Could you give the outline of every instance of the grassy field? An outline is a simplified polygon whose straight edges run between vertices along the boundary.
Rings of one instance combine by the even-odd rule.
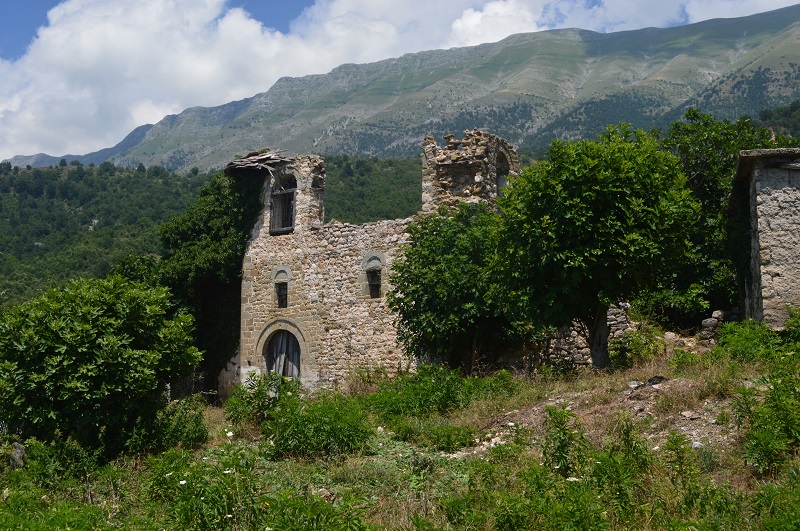
[[[253,381],[223,407],[205,405],[203,420],[209,441],[193,449],[177,447],[158,455],[126,457],[104,465],[69,441],[54,446],[25,440],[25,466],[11,471],[13,445],[4,445],[0,526],[4,529],[733,529],[796,529],[800,520],[800,458],[800,379],[795,332],[779,334],[748,323],[725,327],[716,347],[680,337],[665,341],[660,330],[644,329],[616,350],[616,361],[629,369],[601,373],[544,371],[525,375],[505,373],[470,379],[434,366],[390,380],[379,372],[353,374],[344,389],[308,396],[293,383],[274,378]]]

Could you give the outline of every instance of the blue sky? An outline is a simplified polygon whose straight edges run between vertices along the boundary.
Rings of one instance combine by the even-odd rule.
[[[299,0],[0,0],[0,159],[43,152],[56,156],[83,154],[114,145],[136,127],[195,106],[214,106],[266,92],[279,77],[325,73],[343,63],[366,63],[424,50],[476,45],[500,40],[511,34],[569,27],[608,32],[694,23],[712,18],[745,16],[791,5],[798,0]]]
[[[9,60],[15,60],[24,54],[28,46],[35,36],[38,28],[47,24],[47,11],[59,4],[62,0],[3,0],[0,4],[0,20],[5,21],[0,32],[0,57]],[[241,7],[266,26],[274,28],[284,33],[288,33],[290,21],[300,15],[304,8],[314,3],[309,0],[304,1],[298,0],[243,0],[229,2],[230,7]]]

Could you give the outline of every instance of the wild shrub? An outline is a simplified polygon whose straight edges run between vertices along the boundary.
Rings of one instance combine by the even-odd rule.
[[[364,411],[355,400],[349,399],[337,393],[326,393],[312,398],[282,398],[262,426],[263,433],[270,437],[272,452],[275,457],[319,457],[329,455],[356,453],[363,451],[372,435],[373,430]]]
[[[201,354],[192,344],[193,319],[187,315],[171,316],[171,299],[167,288],[155,288],[114,276],[104,279],[78,279],[61,289],[53,289],[37,298],[10,308],[0,315],[0,415],[10,432],[47,441],[72,437],[83,446],[102,449],[107,458],[131,448],[130,439],[153,441],[156,436],[154,425],[159,412],[166,406],[165,387],[173,379],[187,373],[201,359]]]
[[[753,321],[745,321],[740,323],[723,323],[718,333],[718,345],[735,361],[747,363],[770,359],[778,352],[782,350],[783,344],[778,333],[764,324]]]
[[[228,442],[202,455],[203,459],[198,459],[181,450],[172,450],[159,457],[151,460],[151,472],[146,484],[150,498],[165,504],[173,528],[190,531],[217,530],[253,529],[266,527],[269,508],[267,493],[259,475],[252,473],[256,470],[260,458],[258,452],[249,446],[235,442]]]
[[[424,415],[432,413],[444,413],[464,407],[470,401],[471,381],[463,377],[456,371],[437,365],[421,365],[415,373],[399,375],[395,380],[388,380],[381,383],[379,392],[367,398],[367,402],[372,410],[386,420],[406,415]]]
[[[468,426],[455,426],[447,419],[410,417],[396,421],[392,426],[396,437],[401,440],[428,447],[441,451],[454,451],[474,444],[475,430]]]
[[[741,389],[734,400],[733,405],[737,423],[744,431],[743,444],[745,459],[759,474],[773,474],[780,470],[800,446],[800,363],[793,352],[783,358],[760,383],[759,387]]]
[[[662,447],[665,457],[664,459],[669,472],[670,481],[677,487],[685,487],[693,482],[699,474],[695,456],[692,450],[691,445],[687,438],[683,435],[673,430],[671,431]]]
[[[563,407],[547,406],[545,410],[545,433],[542,439],[542,451],[544,464],[551,470],[562,477],[567,477],[577,473],[585,457],[588,447],[588,443],[583,432],[582,427],[575,414]]]
[[[415,416],[433,414],[445,414],[465,407],[471,402],[479,398],[499,397],[513,395],[519,386],[508,371],[501,371],[492,376],[480,378],[462,376],[458,372],[439,365],[421,365],[415,373],[399,375],[395,380],[385,380],[380,382],[378,392],[366,398],[366,404],[385,421],[408,415]]]
[[[157,439],[161,448],[171,448],[177,446],[184,448],[197,448],[208,441],[208,430],[204,421],[204,411],[207,403],[202,394],[196,394],[188,397],[170,402],[165,409],[159,412],[156,424]]]
[[[247,426],[259,428],[264,421],[268,419],[281,399],[294,400],[300,391],[300,384],[298,380],[282,376],[273,372],[266,375],[250,375],[244,383],[234,387],[229,398],[224,406],[226,418],[240,428]]]
[[[266,518],[268,529],[275,531],[296,531],[319,530],[342,531],[360,531],[370,529],[362,520],[358,510],[346,503],[334,505],[315,495],[298,496],[294,493],[287,493],[269,499],[269,512]]]
[[[637,330],[630,330],[625,335],[610,342],[609,348],[612,367],[620,369],[630,368],[636,366],[653,359],[664,352],[664,342],[659,336],[658,329],[651,327],[647,327]]]
[[[53,489],[76,480],[80,482],[84,481],[92,471],[98,468],[101,457],[101,453],[96,449],[87,448],[71,437],[65,439],[53,440],[45,443],[34,439],[25,440],[26,460],[26,472],[38,486],[48,489]]]
[[[672,370],[679,374],[688,372],[698,366],[701,360],[697,354],[677,347],[673,352],[669,359],[669,365]]]

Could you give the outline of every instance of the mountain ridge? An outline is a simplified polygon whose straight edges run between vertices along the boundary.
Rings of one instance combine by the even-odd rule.
[[[678,119],[691,106],[721,118],[734,118],[800,99],[800,4],[747,17],[716,19],[670,28],[648,28],[605,34],[573,28],[512,35],[498,42],[469,47],[424,51],[364,64],[341,64],[326,74],[280,78],[266,92],[215,107],[194,107],[133,131],[121,144],[84,156],[69,156],[88,163],[101,156],[121,166],[160,165],[177,172],[197,166],[204,170],[219,168],[237,155],[267,146],[291,151],[370,156],[416,156],[422,137],[477,128],[490,129],[522,148],[537,149],[547,145],[552,138],[575,139],[594,135],[608,124],[625,121],[642,128],[661,128]],[[31,157],[13,157],[13,165],[32,164]]]

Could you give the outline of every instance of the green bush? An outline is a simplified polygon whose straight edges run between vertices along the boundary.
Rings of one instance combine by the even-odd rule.
[[[395,422],[392,427],[396,437],[401,440],[443,451],[454,451],[474,444],[475,430],[468,426],[456,426],[446,419],[410,417]]]
[[[721,326],[717,336],[719,347],[729,354],[732,359],[739,362],[748,363],[772,358],[777,352],[783,350],[783,344],[778,333],[764,324],[753,321],[746,321],[739,323],[725,323]]]
[[[204,421],[204,413],[207,402],[201,394],[196,394],[186,398],[173,401],[163,410],[159,412],[156,427],[157,439],[163,449],[178,446],[185,448],[197,448],[208,441],[208,430]]]
[[[547,406],[545,410],[545,421],[546,431],[542,441],[542,451],[544,464],[551,470],[562,477],[567,477],[577,472],[586,455],[588,443],[583,433],[582,428],[575,414],[563,407]]]
[[[106,456],[113,456],[124,450],[152,441],[158,414],[166,405],[165,388],[170,381],[187,373],[200,361],[201,353],[192,345],[191,332],[194,320],[188,315],[170,316],[170,296],[166,288],[154,288],[113,276],[106,279],[78,279],[63,288],[49,291],[37,298],[10,308],[0,314],[0,415],[11,433],[47,441],[71,437],[87,448],[103,448]]]
[[[438,365],[421,365],[415,373],[399,375],[395,380],[386,380],[379,383],[379,391],[367,397],[366,402],[372,410],[385,420],[395,419],[406,415],[417,416],[435,413],[443,414],[465,407],[475,399],[492,397],[509,396],[516,392],[517,384],[507,370],[490,377],[464,377],[457,372]]]
[[[737,423],[744,431],[743,447],[746,461],[760,474],[777,473],[800,446],[800,363],[793,354],[781,360],[763,380],[758,388],[745,388],[740,390],[734,400],[733,405]]]
[[[623,337],[612,340],[609,345],[611,361],[613,367],[623,369],[632,367],[655,358],[660,354],[664,352],[664,344],[662,339],[658,335],[658,330],[650,327],[640,330],[630,330]]]
[[[266,375],[251,375],[243,384],[235,386],[229,399],[225,404],[225,417],[239,427],[248,425],[260,427],[263,422],[268,419],[282,397],[289,398],[298,394],[300,390],[300,384],[298,380],[282,376],[276,373],[272,372]]]
[[[328,393],[312,398],[300,398],[295,395],[281,398],[270,416],[263,424],[263,433],[271,438],[271,452],[276,457],[319,457],[329,455],[356,453],[363,451],[374,431],[367,420],[366,414],[356,401],[335,393]]]

